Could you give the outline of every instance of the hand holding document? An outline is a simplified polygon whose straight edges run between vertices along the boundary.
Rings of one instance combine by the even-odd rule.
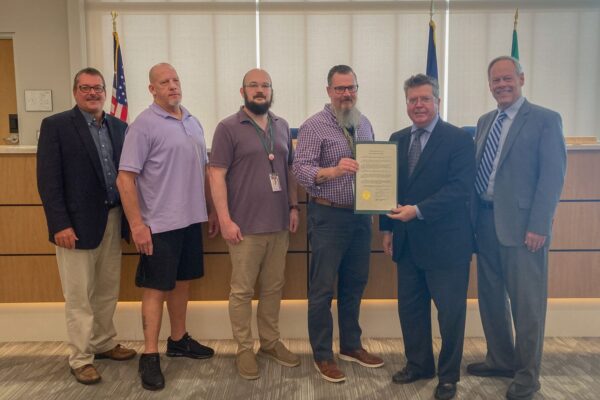
[[[359,169],[356,174],[355,191],[355,213],[380,214],[386,214],[397,205],[397,143],[393,142],[355,142],[356,160],[359,165]]]

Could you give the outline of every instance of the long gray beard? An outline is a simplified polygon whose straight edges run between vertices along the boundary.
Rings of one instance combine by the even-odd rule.
[[[361,115],[360,111],[355,107],[354,107],[349,110],[340,110],[334,109],[335,113],[337,122],[340,127],[348,129],[354,129],[358,128],[359,123]]]

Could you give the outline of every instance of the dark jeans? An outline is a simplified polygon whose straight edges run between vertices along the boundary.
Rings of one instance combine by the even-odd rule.
[[[361,348],[361,329],[358,322],[361,298],[368,279],[371,238],[371,217],[367,215],[355,215],[352,210],[335,208],[313,203],[309,203],[308,230],[312,254],[309,273],[308,316],[309,337],[315,361],[333,360],[332,342],[333,326],[331,303],[335,293],[335,286],[337,277],[338,322],[340,338],[340,351],[351,351]]]

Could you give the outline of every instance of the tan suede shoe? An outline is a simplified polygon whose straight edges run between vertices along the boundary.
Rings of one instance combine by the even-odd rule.
[[[288,350],[282,342],[278,341],[272,349],[264,349],[261,347],[258,352],[258,355],[272,359],[283,366],[292,367],[298,366],[300,363],[300,358],[295,354]]]
[[[236,365],[239,373],[242,378],[250,380],[258,379],[260,376],[259,370],[255,355],[253,351],[249,349],[244,350],[237,354],[236,359]]]
[[[119,344],[117,344],[114,348],[104,352],[95,354],[95,359],[109,359],[117,361],[123,361],[131,359],[136,355],[136,351],[132,349],[127,348]]]
[[[75,377],[78,382],[87,385],[98,383],[101,379],[100,375],[96,369],[92,364],[87,364],[83,366],[75,369],[71,368],[71,372]]]

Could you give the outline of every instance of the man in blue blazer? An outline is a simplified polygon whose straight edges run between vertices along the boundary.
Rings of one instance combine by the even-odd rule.
[[[488,68],[489,88],[498,105],[497,109],[482,116],[478,121],[476,135],[476,161],[478,166],[472,210],[478,248],[478,285],[480,314],[487,342],[487,353],[485,361],[471,364],[466,369],[471,374],[485,377],[492,376],[515,377],[507,392],[507,399],[529,400],[540,387],[539,376],[543,344],[547,296],[547,261],[552,221],[562,190],[566,166],[566,154],[560,114],[530,103],[521,95],[525,77],[518,60],[505,56],[493,59]],[[513,339],[513,322],[516,335]]]
[[[473,248],[473,236],[469,215],[469,201],[475,174],[474,145],[470,134],[439,119],[439,85],[434,78],[419,74],[408,79],[404,85],[408,115],[413,122],[412,126],[392,134],[390,140],[398,143],[398,207],[380,218],[380,230],[384,231],[383,242],[384,251],[397,263],[398,279],[398,306],[407,362],[405,368],[393,375],[393,382],[403,384],[434,377],[436,373],[432,345],[431,316],[431,299],[436,306],[442,342],[437,374],[439,381],[434,395],[436,399],[450,399],[455,396],[463,348],[469,266]]]
[[[56,253],[65,303],[65,312],[71,353],[69,359],[71,372],[81,384],[96,384],[102,378],[93,365],[94,358],[107,358],[120,361],[133,358],[136,352],[113,342],[116,334],[112,319],[118,298],[121,269],[121,238],[128,235],[128,225],[123,219],[115,179],[127,125],[102,111],[106,96],[104,79],[99,71],[93,68],[85,68],[75,75],[73,93],[77,105],[72,109],[46,118],[42,121],[37,156],[37,172],[38,188],[46,216],[50,241],[56,245]]]

